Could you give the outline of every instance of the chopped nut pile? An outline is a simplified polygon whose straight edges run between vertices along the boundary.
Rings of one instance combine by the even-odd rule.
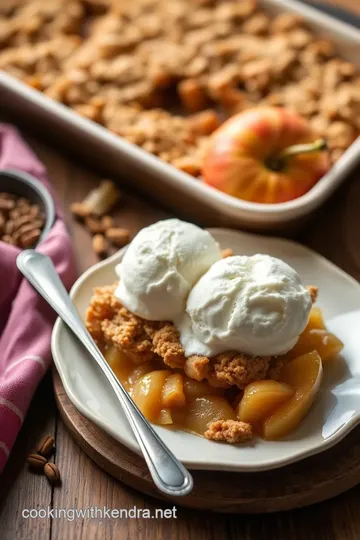
[[[128,2],[117,0],[17,0],[11,9],[0,10],[0,67],[50,96],[175,166],[195,176],[199,176],[203,151],[208,137],[225,117],[260,103],[285,106],[307,118],[318,133],[328,139],[332,163],[336,162],[360,132],[360,75],[354,65],[339,58],[331,41],[314,35],[297,15],[286,13],[271,17],[256,5],[255,0],[135,0]]]
[[[35,245],[39,239],[44,225],[44,217],[38,205],[33,205],[28,199],[8,193],[0,193],[0,240],[4,242],[24,249],[29,248]]]
[[[93,235],[92,242],[93,252],[100,257],[104,257],[108,255],[110,245],[120,248],[126,245],[130,239],[130,234],[128,230],[120,227],[115,226],[113,218],[108,213],[116,204],[121,199],[121,194],[116,185],[109,180],[103,180],[98,187],[90,192],[82,202],[76,202],[71,205],[71,210],[74,216],[82,220],[86,228]]]

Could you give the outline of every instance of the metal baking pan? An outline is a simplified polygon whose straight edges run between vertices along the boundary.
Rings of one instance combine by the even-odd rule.
[[[348,174],[360,161],[360,137],[356,140],[329,172],[306,194],[290,202],[270,205],[252,203],[234,198],[208,186],[117,136],[98,124],[81,117],[64,105],[57,103],[5,73],[0,72],[0,102],[2,107],[10,109],[32,122],[44,133],[55,134],[62,145],[76,151],[91,164],[96,163],[108,172],[154,198],[183,215],[205,225],[222,225],[269,231],[292,227],[298,224],[320,207],[323,203],[345,179]],[[360,31],[356,28],[303,3],[293,0],[263,0],[258,3],[271,14],[286,11],[301,15],[315,32],[330,37],[337,47],[340,56],[354,63],[360,70]]]

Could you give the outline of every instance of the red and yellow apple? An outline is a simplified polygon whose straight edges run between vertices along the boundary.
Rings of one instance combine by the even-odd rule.
[[[271,204],[285,202],[299,197],[309,191],[329,169],[329,158],[325,139],[317,139],[308,122],[303,118],[287,109],[263,106],[249,109],[229,119],[212,135],[203,161],[202,174],[204,182],[226,193],[247,201]]]

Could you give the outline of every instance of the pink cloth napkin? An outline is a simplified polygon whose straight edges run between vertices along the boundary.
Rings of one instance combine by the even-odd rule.
[[[16,261],[19,249],[0,241],[0,472],[2,471],[21,426],[34,393],[41,379],[51,363],[50,341],[52,328],[55,320],[55,314],[46,304],[17,270]],[[19,169],[30,173],[52,190],[46,176],[45,168],[23,141],[16,130],[8,125],[0,124],[0,169]],[[36,249],[51,258],[65,286],[69,289],[76,277],[74,259],[70,240],[58,206],[55,200],[57,212],[55,224],[50,232]]]

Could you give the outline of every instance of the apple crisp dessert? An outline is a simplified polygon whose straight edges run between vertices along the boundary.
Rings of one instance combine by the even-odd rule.
[[[327,137],[332,164],[336,162],[360,133],[360,77],[355,65],[340,58],[330,40],[315,36],[300,17],[284,12],[272,18],[252,0],[195,0],[136,0],[129,2],[113,0],[13,0],[0,9],[0,68],[92,120],[195,177],[199,176],[204,149],[209,136],[226,117],[258,104],[284,106],[306,118],[319,135]]]
[[[254,433],[260,433],[265,438],[278,438],[286,430],[291,429],[294,413],[299,408],[307,406],[307,398],[311,393],[322,362],[335,355],[342,349],[342,342],[327,331],[319,309],[313,306],[307,327],[292,350],[283,356],[256,357],[233,351],[220,354],[212,358],[196,355],[186,358],[180,340],[179,333],[172,322],[149,321],[135,315],[121,305],[115,296],[116,285],[96,287],[87,312],[86,324],[89,331],[117,376],[127,389],[142,412],[152,422],[163,425],[177,427],[212,440],[236,444],[251,439]],[[308,287],[314,303],[317,295],[317,287]]]

